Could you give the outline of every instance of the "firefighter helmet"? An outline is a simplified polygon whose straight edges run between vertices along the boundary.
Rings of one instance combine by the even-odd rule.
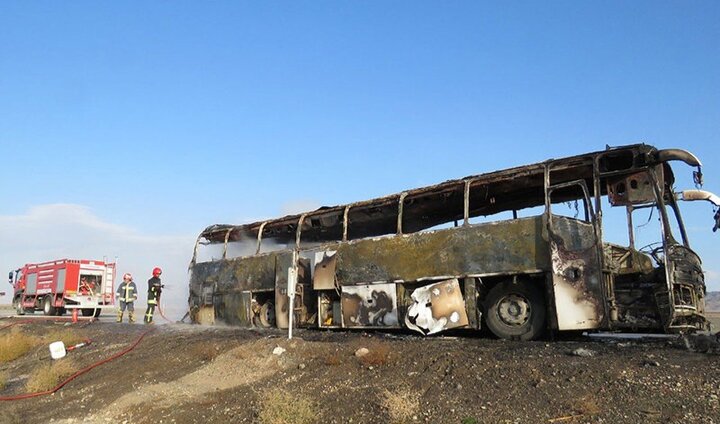
[[[132,280],[132,275],[129,273],[125,273],[123,276],[123,280],[133,281]]]
[[[157,267],[155,267],[152,272],[152,274],[155,278],[156,277],[163,273],[162,272],[161,268]]]

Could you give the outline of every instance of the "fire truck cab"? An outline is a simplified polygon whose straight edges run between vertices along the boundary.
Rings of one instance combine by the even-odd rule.
[[[41,311],[46,315],[62,315],[68,310],[79,309],[83,316],[99,316],[103,308],[114,306],[114,295],[115,263],[95,260],[83,260],[61,259],[53,261],[26,265],[9,273],[9,282],[14,288],[13,305],[19,315]]]

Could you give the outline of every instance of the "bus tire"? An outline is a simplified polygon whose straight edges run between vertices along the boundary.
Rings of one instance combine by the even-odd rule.
[[[539,287],[529,282],[514,283],[510,280],[498,284],[489,291],[485,303],[485,321],[491,332],[500,338],[514,340],[532,340],[537,338],[544,332],[546,313],[546,308],[542,292]]]
[[[56,309],[52,304],[52,296],[48,295],[43,300],[43,311],[44,315],[48,316],[55,315],[56,313]]]
[[[266,328],[273,327],[275,324],[275,312],[274,305],[271,301],[266,301],[262,306],[260,311],[259,318],[261,325]]]

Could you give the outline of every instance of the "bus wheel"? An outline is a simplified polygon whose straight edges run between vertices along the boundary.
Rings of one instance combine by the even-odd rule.
[[[57,314],[56,313],[56,309],[52,304],[52,296],[47,296],[44,298],[43,305],[43,313],[48,316]]]
[[[20,297],[16,297],[13,302],[13,306],[17,313],[17,315],[23,315],[25,314],[25,310],[22,306]]]
[[[266,328],[275,326],[275,315],[274,304],[268,301],[263,304],[260,311],[259,317],[261,325]]]
[[[539,337],[544,330],[546,311],[542,293],[538,287],[529,283],[514,284],[508,281],[499,284],[492,288],[488,293],[485,304],[486,311],[485,320],[488,327],[497,337],[514,340],[531,340]]]

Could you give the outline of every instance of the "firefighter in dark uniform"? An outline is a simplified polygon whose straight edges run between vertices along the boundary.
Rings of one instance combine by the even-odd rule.
[[[144,321],[147,324],[151,324],[153,319],[154,309],[158,305],[163,286],[159,277],[162,273],[162,271],[159,267],[155,267],[152,273],[153,277],[148,280],[147,309],[145,314]]]
[[[122,322],[124,310],[128,309],[128,322],[131,323],[135,322],[134,313],[134,303],[137,299],[137,288],[130,273],[123,274],[123,282],[118,287],[116,293],[116,297],[119,301],[119,308],[117,318],[117,322]]]

